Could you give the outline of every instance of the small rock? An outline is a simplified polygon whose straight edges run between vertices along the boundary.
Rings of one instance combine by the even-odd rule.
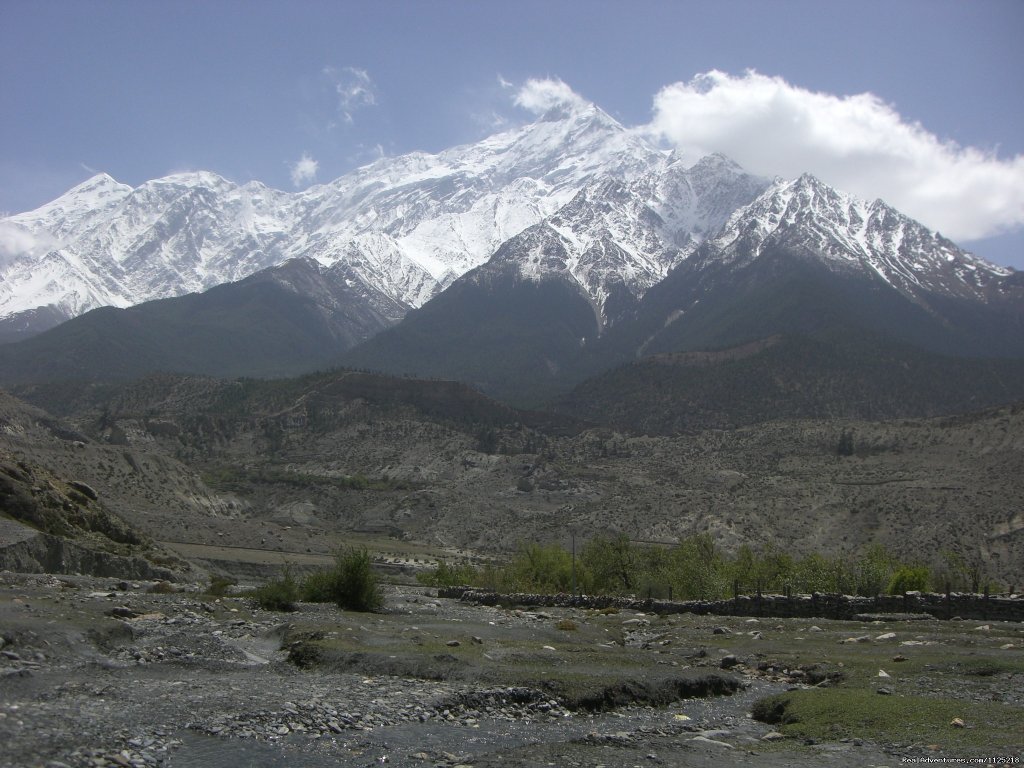
[[[881,687],[876,690],[876,694],[883,695],[891,695],[892,693],[891,689],[883,687]]]
[[[885,670],[881,669],[879,669],[877,676],[877,677],[882,678],[887,678],[891,677]]]
[[[137,617],[139,613],[125,606],[117,606],[108,611],[107,610],[107,615],[117,618],[131,619]]]
[[[823,630],[819,627],[815,625],[810,626],[807,631],[812,632],[822,632]]]
[[[729,654],[721,659],[720,664],[720,668],[725,669],[729,669],[734,667],[738,665],[739,661],[735,655]]]
[[[449,647],[458,647],[461,645],[460,641],[456,640],[450,640],[445,644]]]
[[[893,639],[897,636],[894,632],[887,632],[876,637],[875,640],[878,641]]]
[[[906,657],[901,654],[899,654],[893,657],[892,656],[892,661],[897,663],[906,661],[907,659]]]
[[[717,740],[708,738],[704,736],[695,736],[689,740],[691,741],[716,746],[728,749],[734,749],[733,745]]]
[[[958,717],[953,719],[950,723],[951,727],[961,728],[965,728],[965,721]]]
[[[771,731],[763,736],[762,739],[764,741],[776,741],[786,738],[782,733],[775,731]]]
[[[713,628],[713,634],[718,635],[722,635],[731,634],[731,631],[726,627],[722,627],[721,626]]]

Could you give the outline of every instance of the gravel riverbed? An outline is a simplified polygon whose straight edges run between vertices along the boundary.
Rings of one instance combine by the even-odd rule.
[[[570,614],[501,610],[436,599],[414,588],[389,591],[386,611],[378,615],[343,614],[331,606],[303,605],[293,615],[260,611],[244,598],[218,599],[187,591],[168,594],[147,591],[152,585],[82,577],[6,574],[0,574],[0,762],[3,768],[47,767],[270,766],[472,765],[476,766],[795,765],[887,766],[900,764],[901,754],[892,748],[850,739],[828,744],[792,743],[749,715],[758,698],[803,684],[800,676],[727,659],[714,648],[711,628],[699,627],[711,647],[675,645],[645,617],[598,617],[607,624],[586,628],[598,637],[553,628]],[[636,680],[611,691],[607,707],[583,706],[535,675],[510,683],[507,670],[536,665],[559,680],[600,679],[604,655],[632,666]],[[701,669],[739,682],[735,694],[660,700],[660,689],[641,682]],[[321,647],[336,635],[340,651],[317,666],[298,666],[291,657],[313,627],[332,627]],[[429,658],[428,673],[402,674],[420,667],[399,641]],[[487,671],[503,663],[504,677]]]

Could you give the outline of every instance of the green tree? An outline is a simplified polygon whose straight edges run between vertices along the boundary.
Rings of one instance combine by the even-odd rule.
[[[571,554],[558,545],[542,546],[536,543],[530,543],[521,547],[511,564],[512,583],[519,589],[527,591],[550,592],[568,592],[572,585],[572,561]]]
[[[866,596],[873,596],[881,594],[889,583],[896,565],[894,559],[881,544],[873,544],[866,547],[855,562],[853,568],[854,590],[857,595]]]
[[[593,590],[598,593],[613,594],[631,593],[639,582],[639,558],[635,547],[624,533],[613,537],[599,536],[590,539],[583,548],[580,559],[590,577]]]
[[[912,591],[922,591],[926,589],[929,583],[930,575],[929,569],[922,565],[911,566],[903,565],[897,568],[890,579],[887,589],[888,594],[897,595]]]
[[[669,553],[668,573],[674,597],[685,600],[692,599],[716,599],[726,596],[729,587],[727,563],[708,533],[683,538]]]

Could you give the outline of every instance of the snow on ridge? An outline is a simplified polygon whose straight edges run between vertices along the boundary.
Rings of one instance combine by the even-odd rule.
[[[897,287],[912,284],[944,290],[977,292],[986,280],[1012,273],[968,254],[878,201],[869,204],[832,189],[812,176],[772,181],[748,174],[725,155],[709,155],[686,168],[679,157],[652,145],[590,103],[547,114],[536,122],[435,154],[420,152],[376,160],[333,181],[292,194],[252,181],[240,185],[207,171],[181,172],[132,188],[100,173],[41,208],[0,221],[0,240],[22,245],[16,254],[0,250],[0,317],[52,303],[70,316],[104,303],[122,306],[211,287],[296,258],[311,258],[405,307],[419,307],[457,278],[495,258],[516,261],[524,275],[537,277],[557,271],[575,281],[599,309],[618,285],[638,297],[706,241],[725,259],[738,258],[740,240],[753,244],[753,258],[768,239],[787,237],[840,266],[869,268]]]
[[[828,186],[808,173],[794,180],[779,180],[749,205],[736,210],[712,242],[717,258],[733,262],[744,254],[748,260],[759,258],[766,243],[778,242],[792,246],[843,269],[860,269],[871,273],[898,290],[912,295],[921,290],[984,299],[987,284],[1012,272],[962,250],[933,231],[897,211],[880,200],[868,202]]]

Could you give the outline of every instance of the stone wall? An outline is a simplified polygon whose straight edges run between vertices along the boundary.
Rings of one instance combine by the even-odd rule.
[[[563,594],[550,595],[518,593],[502,594],[464,587],[439,588],[438,596],[487,605],[513,605],[547,607],[575,607],[591,609],[617,608],[660,614],[691,613],[703,615],[721,615],[788,618],[872,619],[875,614],[901,614],[906,618],[965,619],[1024,622],[1024,599],[1018,596],[993,596],[965,593],[940,594],[911,592],[904,595],[868,597],[841,595],[768,595],[740,596],[734,599],[713,601],[675,601]]]

